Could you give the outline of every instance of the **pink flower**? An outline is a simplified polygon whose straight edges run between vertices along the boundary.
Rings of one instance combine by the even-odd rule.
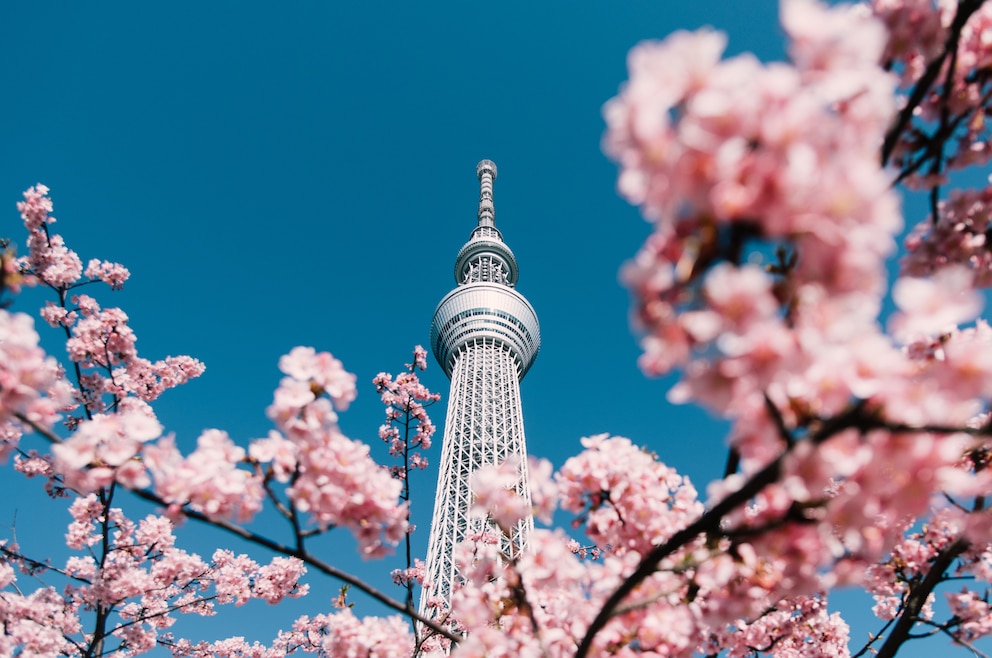
[[[52,209],[51,199],[47,195],[49,190],[46,186],[39,184],[24,192],[25,201],[17,203],[17,207],[25,224],[29,231],[28,246],[28,255],[25,260],[28,273],[34,275],[44,283],[54,288],[67,289],[82,277],[82,264],[78,255],[66,247],[63,239],[59,234],[49,233],[47,226],[55,222],[55,218],[49,215]]]
[[[258,439],[252,442],[248,452],[252,459],[260,463],[271,463],[276,480],[284,483],[289,481],[297,466],[297,450],[295,444],[287,440],[275,431],[271,431],[266,439]]]
[[[124,282],[130,277],[130,272],[120,264],[92,259],[89,262],[83,274],[92,279],[99,279],[115,290],[122,289]]]
[[[629,439],[604,435],[582,439],[584,451],[566,462],[557,475],[557,483],[563,509],[580,514],[585,523],[587,535],[600,547],[610,546],[613,550],[622,553],[629,551],[642,552],[664,541],[702,513],[702,505],[696,498],[696,492],[688,480],[631,443]]]
[[[0,423],[19,413],[44,426],[50,426],[56,416],[56,409],[61,406],[61,400],[43,397],[45,393],[54,387],[60,378],[61,373],[55,360],[46,356],[38,344],[39,338],[34,329],[33,321],[29,316],[19,313],[12,314],[0,308]]]
[[[505,532],[509,532],[517,522],[530,514],[530,507],[525,497],[518,492],[522,479],[519,463],[513,460],[508,460],[497,466],[487,466],[476,470],[473,474],[471,486],[474,496],[472,508],[473,513],[489,517]]]
[[[558,488],[553,477],[553,466],[548,460],[528,457],[528,484],[532,502],[534,515],[544,523],[550,524],[554,513],[558,505]]]
[[[890,321],[892,333],[905,340],[920,335],[934,335],[955,329],[960,323],[973,319],[982,308],[982,298],[971,286],[972,275],[966,268],[958,266],[945,268],[929,279],[902,277],[893,285],[893,298],[900,310]]]
[[[155,492],[166,502],[182,506],[186,504],[212,518],[233,518],[243,522],[252,518],[260,509],[265,496],[259,476],[237,468],[245,457],[245,451],[233,443],[225,432],[218,430],[207,430],[198,438],[196,450],[184,459],[176,448],[173,438],[168,436],[144,448],[144,460],[153,477]]]
[[[279,362],[280,370],[299,382],[311,382],[316,385],[330,396],[338,410],[346,410],[350,402],[354,400],[356,393],[355,385],[356,377],[344,370],[341,362],[326,352],[317,353],[313,347],[295,347],[290,353],[282,357]]]
[[[97,414],[90,420],[81,422],[76,432],[63,442],[53,446],[54,468],[63,475],[67,486],[83,492],[93,491],[116,480],[132,487],[146,487],[150,482],[144,467],[140,461],[133,461],[142,449],[142,445],[161,435],[162,427],[154,418],[140,412],[131,411],[111,415]]]
[[[790,51],[793,60],[801,69],[817,71],[850,71],[879,64],[888,36],[884,26],[858,7],[845,5],[828,7],[812,0],[782,0],[780,7],[782,24],[792,41]]]

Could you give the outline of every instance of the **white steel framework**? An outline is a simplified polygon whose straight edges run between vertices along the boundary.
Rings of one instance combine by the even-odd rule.
[[[456,288],[443,298],[434,314],[431,329],[432,351],[451,381],[438,482],[426,564],[426,586],[421,596],[420,610],[423,615],[435,618],[438,609],[428,602],[449,605],[451,592],[459,577],[451,552],[456,544],[485,530],[488,523],[498,533],[492,521],[470,513],[472,505],[471,477],[482,466],[501,464],[512,458],[519,466],[515,490],[529,502],[530,495],[527,483],[526,452],[519,383],[536,358],[540,345],[540,330],[536,314],[527,300],[513,289],[518,275],[517,262],[496,228],[492,189],[497,167],[485,159],[476,167],[480,183],[478,224],[456,258],[455,273]],[[504,554],[512,556],[525,548],[534,520],[528,516],[501,540]]]

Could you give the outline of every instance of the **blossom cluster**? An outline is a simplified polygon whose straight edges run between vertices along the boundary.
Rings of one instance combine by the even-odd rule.
[[[565,463],[556,477],[562,508],[576,514],[585,527],[586,534],[601,548],[608,548],[615,553],[644,552],[652,546],[663,543],[676,532],[701,515],[704,506],[697,500],[697,492],[688,480],[625,438],[599,435],[582,440],[585,450]]]
[[[313,653],[330,658],[398,658],[410,655],[413,637],[406,622],[399,616],[384,618],[371,617],[359,619],[350,608],[346,607],[332,613],[301,617],[294,622],[291,630],[283,631],[269,648],[257,642],[249,642],[240,636],[212,642],[192,642],[183,638],[172,645],[172,655],[181,658],[281,658],[296,652]]]
[[[223,524],[250,522],[269,500],[298,525],[295,509],[316,528],[296,527],[301,535],[345,525],[356,534],[363,556],[380,555],[407,533],[407,508],[399,499],[401,484],[370,458],[368,446],[342,435],[336,417],[356,397],[355,380],[331,354],[298,346],[278,362],[284,374],[268,413],[278,429],[242,448],[221,429],[204,430],[191,453],[183,455],[175,438],[164,433],[150,405],[163,392],[203,373],[203,364],[185,355],[152,362],[138,356],[136,336],[123,309],[102,307],[94,296],[74,293],[73,288],[100,280],[117,290],[128,277],[121,265],[93,259],[83,270],[80,258],[50,231],[52,203],[45,186],[29,188],[18,207],[29,233],[28,256],[3,261],[16,264],[20,282],[40,283],[56,291],[57,302],[49,302],[40,314],[49,325],[65,330],[67,354],[75,373],[74,386],[54,359],[45,355],[29,316],[0,311],[0,456],[17,450],[16,468],[28,476],[45,475],[52,493],[75,496],[67,545],[84,553],[54,572],[75,582],[61,595],[47,587],[25,596],[14,575],[14,567],[31,572],[48,568],[4,544],[0,564],[0,618],[8,631],[4,653],[73,654],[84,645],[74,637],[86,632],[91,652],[103,653],[111,636],[120,655],[138,655],[162,642],[175,648],[190,647],[169,634],[174,612],[212,614],[214,606],[257,598],[273,603],[308,591],[299,581],[305,570],[297,557],[277,557],[262,567],[246,556],[218,549],[209,562],[175,548],[170,519],[189,515]],[[163,504],[165,513],[134,524],[108,502],[121,484]],[[24,428],[41,430],[53,444],[50,456],[18,448]],[[317,624],[340,640],[357,631],[341,613]],[[428,448],[434,427],[420,408],[418,443]],[[58,412],[79,410],[66,418],[67,436],[59,437],[52,428]],[[400,379],[400,388],[418,399],[437,399],[414,388],[412,382]],[[388,623],[391,646],[405,641],[392,622]],[[425,366],[425,352],[418,348],[411,370]],[[378,622],[356,622],[358,632],[377,627]],[[4,289],[15,293],[13,278],[4,276]],[[84,621],[87,611],[100,611],[95,620]]]
[[[469,514],[491,519],[504,534],[509,534],[517,523],[531,513],[531,507],[527,497],[518,493],[519,484],[523,478],[520,460],[512,457],[498,465],[481,467],[473,472],[470,484],[473,495],[473,502]]]
[[[69,337],[66,343],[68,358],[79,368],[81,376],[73,387],[61,377],[57,410],[72,411],[82,402],[83,413],[67,417],[66,422],[71,428],[82,419],[121,405],[142,409],[145,414],[152,414],[146,403],[153,401],[165,391],[200,375],[204,370],[203,364],[188,356],[170,357],[154,362],[137,355],[135,334],[128,324],[128,315],[120,308],[102,308],[93,296],[70,293],[74,288],[101,280],[113,289],[120,289],[130,274],[121,264],[92,259],[84,270],[78,254],[67,247],[61,236],[52,232],[49,227],[57,220],[51,215],[53,205],[46,186],[39,184],[24,191],[24,201],[17,204],[28,235],[28,254],[17,260],[23,280],[44,285],[58,292],[58,302],[49,302],[40,314],[49,325],[63,328]]]
[[[62,383],[59,366],[53,358],[47,356],[39,345],[39,338],[32,319],[23,313],[12,313],[0,308],[0,426],[3,437],[0,441],[0,459],[4,459],[15,444],[20,432],[10,422],[16,414],[43,426],[50,427],[56,418],[58,410],[71,400],[71,394]]]
[[[29,251],[28,256],[22,259],[22,266],[39,282],[57,289],[70,286],[78,282],[82,274],[82,262],[77,254],[67,248],[61,235],[51,233],[48,227],[57,220],[50,214],[53,209],[47,186],[39,184],[28,189],[24,194],[24,201],[18,202],[17,206],[28,232],[27,246]]]
[[[947,506],[937,511],[924,527],[908,529],[906,534],[894,547],[886,560],[868,567],[866,588],[875,598],[874,613],[883,620],[893,620],[909,606],[924,580],[935,575],[942,580],[955,581],[962,584],[957,590],[945,592],[945,598],[952,617],[946,628],[948,634],[964,643],[969,643],[992,634],[992,611],[987,594],[992,578],[992,546],[984,536],[978,536],[967,516],[959,507]],[[946,574],[932,574],[941,556],[952,550],[958,555],[956,566]],[[919,614],[921,618],[933,623],[935,596],[929,592]],[[969,582],[980,586],[984,591],[980,592],[969,588]],[[961,537],[969,537],[973,540],[964,544]]]
[[[336,526],[349,527],[358,539],[363,556],[380,555],[404,536],[408,527],[406,505],[400,503],[401,484],[371,458],[368,445],[348,438],[339,430],[337,411],[346,409],[356,395],[354,375],[346,372],[339,361],[326,352],[317,353],[314,348],[298,347],[280,360],[280,368],[286,376],[280,383],[268,412],[278,431],[252,444],[248,453],[253,461],[263,465],[271,462],[273,476],[280,482],[290,482],[287,493],[292,503],[321,529]]]
[[[429,391],[420,381],[415,371],[426,369],[426,350],[419,345],[414,348],[414,362],[406,365],[406,371],[397,375],[394,379],[389,373],[379,373],[373,380],[382,403],[386,408],[386,422],[379,428],[379,437],[388,444],[391,456],[403,459],[403,465],[390,467],[394,476],[402,480],[406,479],[409,469],[426,469],[428,461],[420,450],[430,449],[436,428],[428,416],[426,408],[440,399],[440,395]]]
[[[992,95],[992,82],[987,73],[992,61],[992,42],[987,38],[992,26],[992,5],[981,2],[959,2],[948,0],[871,0],[871,11],[885,23],[889,36],[884,58],[886,65],[900,73],[902,87],[920,89],[917,105],[907,104],[902,112],[912,129],[892,133],[891,158],[908,184],[933,190],[932,214],[916,226],[906,242],[908,254],[903,263],[904,272],[922,276],[952,264],[965,264],[972,270],[976,287],[988,287],[992,281],[985,231],[988,223],[989,188],[952,191],[948,199],[937,201],[939,188],[951,181],[948,172],[987,163],[992,155],[988,110]]]
[[[70,360],[78,364],[85,374],[82,395],[89,412],[101,412],[107,409],[106,395],[117,404],[125,397],[132,396],[143,402],[150,402],[156,399],[166,390],[181,385],[203,373],[205,369],[202,363],[188,356],[171,357],[152,362],[137,355],[136,336],[128,324],[128,316],[119,308],[102,309],[94,298],[83,294],[70,297],[74,309],[49,303],[42,312],[43,318],[51,325],[65,327],[72,335],[65,343]]]
[[[987,120],[987,107],[992,97],[992,86],[986,72],[992,63],[992,42],[987,38],[992,25],[992,8],[986,3],[954,0],[872,0],[868,4],[870,12],[884,24],[888,35],[882,60],[886,67],[899,73],[901,86],[908,89],[921,84],[925,85],[917,106],[909,105],[903,112],[911,112],[913,119],[912,130],[899,130],[891,144],[891,159],[911,185],[928,188],[940,186],[948,181],[948,171],[987,163],[992,155],[989,141],[992,136]]]
[[[905,244],[907,252],[902,262],[903,273],[913,276],[928,276],[956,265],[966,267],[971,274],[970,278],[975,287],[988,288],[992,285],[992,245],[989,241],[990,222],[992,218],[992,186],[979,190],[953,190],[948,200],[939,203],[937,216],[928,218],[915,227],[907,238]]]
[[[731,421],[730,443],[739,472],[709,487],[713,505],[763,476],[762,486],[722,519],[713,542],[734,559],[711,555],[697,569],[714,586],[705,605],[747,619],[780,600],[808,596],[840,583],[863,582],[866,566],[886,556],[901,540],[906,521],[927,514],[937,493],[952,496],[965,508],[981,511],[989,475],[965,457],[981,448],[974,431],[983,426],[992,377],[992,336],[984,323],[958,328],[976,317],[983,301],[973,289],[987,278],[987,192],[963,192],[934,207],[938,215],[911,235],[904,274],[891,289],[897,308],[884,331],[878,319],[887,290],[886,265],[902,223],[892,181],[932,172],[935,146],[899,142],[893,159],[901,173],[882,167],[879,156],[894,125],[912,138],[923,133],[903,128],[903,109],[909,104],[908,121],[958,121],[960,139],[936,168],[973,164],[987,158],[984,121],[986,75],[972,74],[986,63],[988,6],[980,3],[875,1],[869,7],[825,6],[810,0],[785,0],[781,12],[792,62],[763,65],[746,55],[720,60],[725,38],[715,32],[677,33],[662,42],[638,45],[629,57],[630,80],[606,107],[605,150],[620,164],[619,189],[654,224],[654,232],[623,275],[637,303],[636,320],[644,334],[642,366],[651,375],[680,369],[684,376],[669,394],[674,402],[698,402]],[[899,85],[933,83],[925,71],[932,66],[947,86],[932,88],[913,115],[909,101],[896,101]],[[585,501],[591,516],[604,507],[613,515],[611,489]],[[960,530],[974,537],[986,525],[983,514],[965,514]],[[955,52],[941,54],[953,32],[961,37]],[[722,561],[736,573],[728,580],[714,567]],[[974,117],[973,127],[964,129],[961,117]]]
[[[262,478],[257,474],[238,467],[246,460],[246,450],[236,445],[225,431],[214,429],[203,431],[197,440],[196,449],[184,457],[170,435],[144,448],[143,460],[154,480],[154,491],[170,508],[173,513],[178,513],[185,507],[215,519],[235,519],[242,522],[250,520],[262,509],[265,496]]]
[[[176,547],[172,524],[162,516],[150,515],[136,523],[92,494],[76,499],[69,508],[73,518],[66,535],[67,545],[76,551],[59,571],[22,556],[14,545],[0,543],[0,618],[6,631],[0,639],[0,652],[4,655],[77,655],[93,639],[82,623],[88,610],[101,610],[105,618],[114,620],[99,641],[123,655],[136,655],[149,651],[161,640],[167,639],[178,614],[213,615],[217,606],[259,599],[275,604],[284,598],[304,596],[308,587],[299,581],[306,571],[299,559],[279,557],[262,566],[245,556],[218,549],[209,561]],[[27,583],[17,583],[15,568],[36,575],[52,569],[72,578],[61,594],[49,586],[42,586],[27,594]],[[89,548],[109,541],[107,553],[99,561]]]

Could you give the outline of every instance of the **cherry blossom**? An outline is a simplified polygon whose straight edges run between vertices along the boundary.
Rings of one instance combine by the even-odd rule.
[[[207,430],[197,439],[197,448],[184,458],[169,435],[144,448],[144,461],[154,481],[155,492],[168,504],[179,506],[185,505],[212,518],[236,518],[241,521],[249,521],[261,508],[264,495],[260,477],[237,467],[245,457],[245,450],[234,443],[226,433],[220,430]]]
[[[133,656],[153,649],[179,614],[211,615],[219,604],[242,603],[255,597],[275,604],[283,598],[303,596],[308,588],[299,582],[306,570],[296,558],[277,557],[263,566],[243,555],[236,556],[228,551],[219,551],[208,561],[176,547],[172,524],[161,516],[150,515],[137,523],[127,518],[120,509],[110,507],[95,494],[76,499],[70,507],[73,518],[67,534],[67,545],[75,550],[61,570],[34,562],[7,544],[0,544],[0,616],[7,630],[2,641],[4,653],[12,655],[84,655],[88,652],[102,652],[101,646]],[[30,593],[29,582],[15,584],[14,565],[27,573],[59,571],[72,579],[61,595],[51,587],[42,586]],[[99,561],[91,551],[103,543],[105,537],[109,543]],[[96,615],[96,634],[84,629]]]
[[[355,376],[343,369],[341,362],[328,353],[324,352],[318,354],[314,348],[306,347],[296,347],[288,354],[280,358],[279,369],[296,381],[308,381],[329,395],[338,410],[344,411],[356,396]]]
[[[0,308],[0,426],[9,428],[4,431],[5,437],[14,437],[16,430],[8,425],[12,416],[18,415],[44,426],[50,426],[55,419],[57,410],[64,401],[64,395],[53,398],[47,397],[43,394],[55,386],[61,375],[56,360],[47,356],[39,346],[39,337],[34,328],[33,319],[22,313],[11,313]],[[9,452],[7,447],[1,455]]]
[[[987,234],[992,206],[992,187],[981,190],[954,190],[948,199],[938,206],[938,215],[927,219],[916,226],[906,240],[907,253],[902,263],[904,273],[911,276],[928,276],[942,269],[957,265],[967,267],[971,272],[976,286],[984,288],[992,285],[992,257],[987,246]]]
[[[588,535],[601,548],[609,547],[614,552],[640,551],[663,542],[702,512],[702,506],[696,498],[696,491],[688,481],[625,438],[600,435],[581,440],[587,450],[566,462],[557,475],[557,486],[560,493],[562,508],[580,515]]]
[[[162,427],[156,420],[140,412],[132,412],[111,415],[97,415],[79,425],[76,432],[67,439],[53,447],[54,469],[63,475],[65,485],[80,492],[89,492],[109,485],[115,480],[131,487],[144,487],[151,483],[146,470],[137,458],[143,444],[160,436]]]
[[[517,492],[515,488],[521,477],[519,460],[508,459],[497,466],[486,466],[474,471],[471,484],[473,495],[473,506],[469,513],[492,519],[504,533],[509,533],[516,523],[527,516],[531,510],[526,499]]]
[[[363,555],[370,557],[380,555],[406,535],[408,526],[406,507],[398,501],[402,485],[391,477],[388,471],[374,462],[366,444],[347,438],[339,429],[335,409],[346,407],[355,396],[354,376],[344,371],[340,363],[328,353],[318,353],[311,348],[297,348],[280,360],[280,369],[288,376],[280,383],[268,412],[279,431],[250,449],[253,458],[259,462],[279,458],[278,472],[288,474],[294,459],[292,483],[286,492],[292,503],[322,530],[332,526],[345,526],[351,529],[359,540]]]
[[[96,259],[91,259],[83,273],[88,278],[101,280],[113,289],[121,289],[124,282],[128,279],[130,275],[129,271],[120,264],[107,261],[100,261]]]
[[[983,1],[873,0],[870,4],[872,12],[881,19],[889,33],[883,61],[888,67],[900,72],[902,85],[907,88],[910,101],[903,107],[897,120],[889,130],[882,151],[884,162],[891,160],[899,166],[909,184],[924,188],[938,188],[947,182],[947,171],[986,163],[992,155],[988,145],[989,131],[985,109],[992,95],[987,77],[982,72],[992,60],[992,51],[987,36],[992,19],[992,9]]]

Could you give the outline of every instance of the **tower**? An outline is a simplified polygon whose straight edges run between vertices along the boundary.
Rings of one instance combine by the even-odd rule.
[[[470,535],[483,530],[488,520],[470,515],[472,501],[471,480],[474,471],[486,465],[498,465],[513,457],[520,465],[515,490],[529,501],[525,443],[519,383],[536,358],[540,345],[540,330],[535,311],[527,300],[514,289],[518,275],[517,262],[495,225],[493,185],[497,172],[495,164],[485,159],[476,166],[480,185],[478,222],[469,239],[457,255],[454,274],[457,286],[443,298],[435,311],[431,327],[431,346],[436,358],[451,381],[438,482],[427,556],[426,579],[429,585],[422,593],[420,610],[430,617],[426,603],[437,596],[450,604],[450,594],[458,576],[452,557],[453,546]],[[514,555],[524,548],[534,520],[529,516],[516,525],[501,547],[506,555]]]

